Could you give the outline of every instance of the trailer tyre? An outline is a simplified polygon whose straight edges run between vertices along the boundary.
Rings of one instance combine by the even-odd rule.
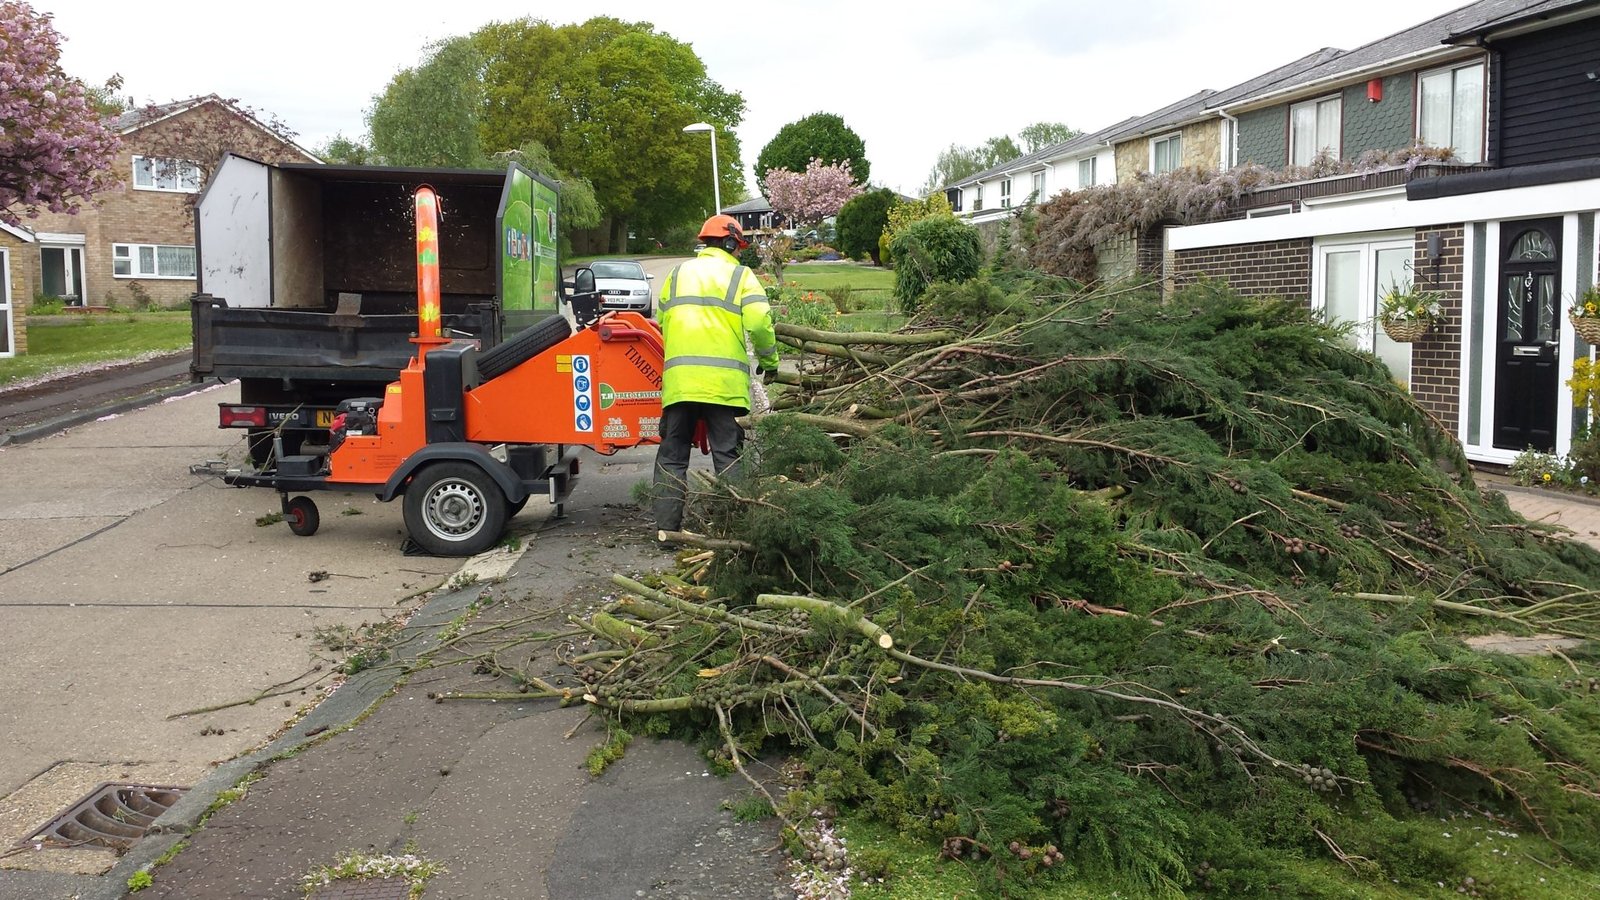
[[[293,534],[303,537],[309,537],[317,532],[320,522],[319,512],[314,502],[309,497],[297,496],[287,500],[284,505],[284,516]]]
[[[484,381],[492,380],[566,339],[572,334],[571,324],[562,316],[553,316],[518,333],[498,346],[479,355],[476,362],[479,376]]]
[[[443,462],[426,466],[414,475],[405,490],[404,519],[410,538],[426,552],[441,556],[471,556],[483,551],[498,541],[504,529],[508,510],[506,497],[494,480],[478,466],[463,462]]]

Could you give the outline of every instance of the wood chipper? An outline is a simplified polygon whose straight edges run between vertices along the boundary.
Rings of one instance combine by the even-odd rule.
[[[544,494],[560,511],[579,475],[578,449],[585,446],[601,454],[659,441],[663,347],[657,324],[632,311],[600,315],[591,272],[580,268],[567,301],[574,317],[555,316],[526,329],[488,352],[478,352],[477,342],[441,336],[437,197],[430,186],[415,190],[418,314],[417,353],[381,397],[348,399],[338,405],[326,452],[284,455],[274,452],[260,470],[228,470],[223,480],[231,485],[270,487],[280,492],[284,517],[295,535],[309,536],[318,529],[319,515],[312,498],[292,495],[316,490],[371,491],[384,502],[403,496],[405,525],[412,540],[427,553],[450,556],[474,555],[498,542],[506,523],[533,495]]]

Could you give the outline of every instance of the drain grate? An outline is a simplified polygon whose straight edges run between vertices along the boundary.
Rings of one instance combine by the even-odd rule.
[[[144,836],[150,825],[189,789],[183,787],[159,786],[120,783],[103,783],[43,826],[35,830],[17,846],[42,845],[47,848],[98,846],[121,851],[131,847]]]

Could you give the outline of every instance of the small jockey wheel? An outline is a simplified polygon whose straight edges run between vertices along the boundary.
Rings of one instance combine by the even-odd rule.
[[[290,497],[283,495],[282,503],[283,515],[293,534],[304,537],[312,536],[318,529],[320,522],[319,512],[312,498],[302,496]]]

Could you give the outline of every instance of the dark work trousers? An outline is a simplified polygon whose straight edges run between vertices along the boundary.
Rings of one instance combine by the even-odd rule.
[[[687,475],[696,425],[703,419],[706,423],[714,470],[719,475],[736,474],[745,434],[735,418],[747,414],[745,408],[700,402],[684,401],[665,406],[660,425],[660,441],[654,468],[654,517],[657,530],[677,531],[681,529],[684,512]]]

